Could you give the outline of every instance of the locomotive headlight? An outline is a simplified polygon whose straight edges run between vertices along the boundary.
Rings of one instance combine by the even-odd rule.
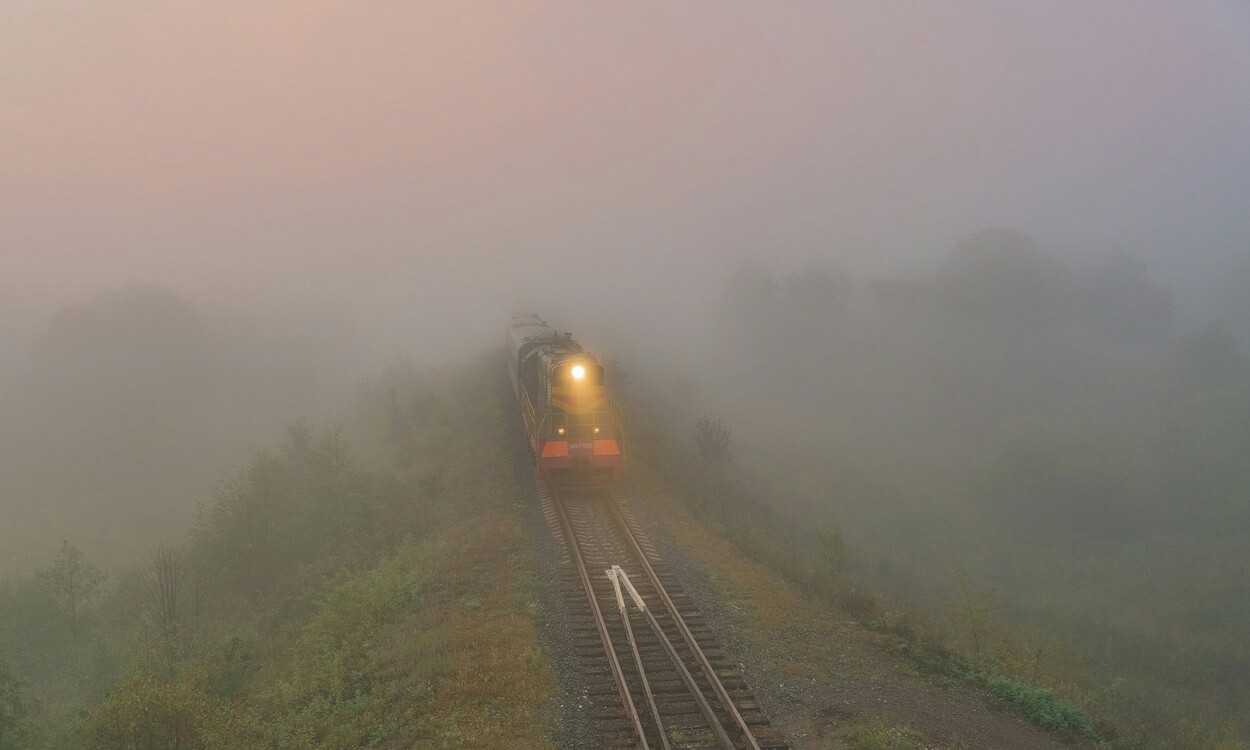
[[[579,381],[583,379],[585,375],[585,368],[581,365],[576,365],[572,368],[571,373],[574,379]]]
[[[594,434],[598,434],[600,433],[600,429],[597,425],[593,430]]]
[[[557,430],[558,435],[564,436],[562,435],[564,435],[566,431],[564,427],[559,427]]]

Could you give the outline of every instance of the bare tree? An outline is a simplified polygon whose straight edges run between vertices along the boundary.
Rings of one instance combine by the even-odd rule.
[[[144,605],[145,615],[158,636],[162,647],[162,656],[172,679],[176,670],[179,632],[179,602],[187,595],[184,591],[190,572],[184,556],[179,550],[162,543],[152,557],[150,564],[143,577]]]
[[[106,575],[96,566],[86,563],[82,550],[64,540],[51,567],[37,573],[37,579],[44,588],[69,613],[73,640],[76,647],[78,640],[78,617],[81,606],[95,595],[101,583],[106,579]]]

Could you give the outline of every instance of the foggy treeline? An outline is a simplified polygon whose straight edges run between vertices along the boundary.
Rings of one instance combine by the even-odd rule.
[[[711,310],[712,332],[698,375],[654,387],[684,419],[667,422],[675,432],[708,412],[732,428],[734,469],[757,477],[764,524],[779,512],[797,527],[839,529],[853,575],[899,601],[941,613],[958,594],[962,577],[1002,598],[1001,624],[1028,629],[1035,644],[1056,633],[1070,662],[1097,666],[1095,680],[1106,687],[1123,677],[1131,687],[1113,698],[1174,728],[1183,718],[1242,716],[1250,694],[1242,635],[1250,628],[1250,553],[1243,540],[1250,511],[1250,258],[1228,267],[1221,287],[1200,300],[1180,300],[1131,253],[1112,253],[1095,262],[1072,264],[1039,249],[1022,232],[995,229],[974,234],[927,272],[867,281],[821,265],[782,275],[762,265],[743,266],[726,281]]]
[[[693,454],[697,424],[717,470],[737,479],[772,534],[805,529],[835,571],[940,619],[971,586],[1004,606],[982,608],[974,650],[1022,649],[1035,655],[1045,682],[1078,684],[1097,709],[1173,727],[1192,719],[1201,733],[1246,718],[1248,661],[1240,638],[1250,625],[1250,561],[1241,532],[1250,522],[1250,303],[1250,260],[1232,264],[1203,299],[1185,299],[1129,252],[1079,264],[1038,248],[1021,232],[999,229],[974,234],[927,270],[870,279],[822,264],[787,272],[761,264],[739,265],[710,296],[704,316],[674,324],[691,337],[679,350],[605,309],[551,319],[584,327],[592,350],[605,357],[631,408],[663,428],[674,445]],[[109,640],[135,574],[163,540],[219,525],[232,547],[201,567],[217,582],[217,600],[260,591],[265,581],[221,580],[234,564],[250,574],[330,544],[351,508],[306,487],[302,475],[342,463],[335,454],[292,473],[281,466],[304,455],[309,427],[296,423],[278,453],[252,453],[277,439],[291,419],[341,410],[361,368],[348,323],[317,323],[328,311],[289,312],[286,320],[243,311],[220,312],[166,287],[128,285],[67,307],[12,339],[30,355],[5,371],[1,525],[14,621],[7,636],[63,653],[61,662],[30,653],[10,662],[21,678],[56,687],[42,712],[59,717],[92,700],[128,662]],[[420,437],[439,445],[464,412],[383,378],[360,387],[372,423],[400,442]],[[77,599],[90,600],[82,646],[72,617],[57,630]],[[61,568],[67,583],[59,606],[45,580]],[[248,486],[244,515],[221,516]],[[486,382],[494,361],[484,356],[472,368]],[[325,507],[311,515],[285,507],[297,501]],[[407,507],[406,499],[389,491],[382,507]],[[418,475],[413,485],[435,493],[438,483]],[[432,408],[446,424],[425,424]]]
[[[0,583],[0,748],[304,747],[311,722],[323,731],[377,733],[376,711],[365,711],[351,729],[343,711],[317,711],[345,690],[359,700],[361,679],[390,697],[386,680],[375,681],[366,667],[380,612],[405,605],[418,590],[411,568],[430,557],[414,542],[431,531],[430,501],[440,490],[438,466],[425,452],[430,431],[442,428],[449,414],[436,399],[412,399],[424,408],[403,413],[404,441],[395,438],[387,387],[364,386],[346,412],[353,429],[392,450],[402,444],[407,475],[390,469],[387,461],[364,460],[340,427],[319,428],[302,419],[289,424],[280,440],[255,452],[201,499],[199,518],[159,542],[134,544],[136,562],[103,569],[79,547],[67,541],[30,576],[10,576]],[[390,370],[383,379],[413,388],[428,387],[412,368]],[[374,574],[369,569],[394,552],[401,558]],[[417,680],[430,676],[420,663],[408,672]],[[315,609],[331,610],[318,622]],[[361,746],[348,738],[338,747]]]
[[[301,329],[259,312],[205,310],[172,289],[153,285],[133,285],[105,291],[79,304],[66,306],[47,319],[11,333],[10,367],[0,375],[0,408],[5,416],[0,433],[0,572],[28,572],[51,556],[62,539],[70,539],[112,562],[131,562],[152,540],[182,532],[194,517],[196,505],[253,450],[275,438],[295,415],[322,413],[341,373],[353,372],[352,349],[337,327],[300,320]]]

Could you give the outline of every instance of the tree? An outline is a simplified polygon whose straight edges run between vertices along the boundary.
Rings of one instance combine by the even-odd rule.
[[[1084,322],[1103,332],[1110,340],[1158,342],[1163,340],[1173,319],[1174,303],[1170,290],[1149,278],[1146,261],[1126,252],[1118,252],[1106,257],[1082,283],[1084,315]]]
[[[956,604],[956,614],[966,628],[976,656],[980,657],[986,646],[997,619],[1004,607],[1004,602],[992,589],[974,590],[969,582],[967,570],[961,568],[957,574],[959,589],[959,598]]]
[[[714,420],[709,416],[704,416],[698,422],[696,428],[695,442],[699,457],[706,464],[719,467],[729,462],[730,429],[718,420]]]
[[[211,746],[223,746],[210,741],[215,732],[213,704],[203,685],[203,675],[197,673],[177,681],[170,681],[159,675],[138,671],[112,689],[101,703],[89,710],[83,718],[81,730],[86,746],[103,750],[204,750]]]
[[[106,576],[98,567],[85,562],[83,552],[78,548],[63,540],[61,547],[51,567],[37,573],[38,580],[45,589],[70,616],[71,632],[76,646],[78,639],[78,615],[80,607],[95,595]]]
[[[627,371],[623,366],[618,358],[610,357],[603,362],[604,370],[605,382],[612,390],[618,394],[622,393],[626,388],[629,382],[629,376]]]
[[[144,610],[150,624],[158,635],[161,646],[161,657],[170,679],[175,677],[177,669],[179,637],[179,603],[189,595],[185,588],[190,581],[191,572],[184,556],[179,550],[162,543],[153,556],[149,567],[143,575]]]
[[[12,674],[2,653],[0,653],[0,750],[16,750],[27,745],[29,738],[29,724],[28,720],[29,706],[25,697],[22,683]]]
[[[826,574],[830,580],[837,580],[841,577],[845,562],[845,549],[843,539],[838,525],[834,525],[830,528],[823,528],[818,530],[818,538],[820,543],[821,559]]]
[[[961,242],[954,251],[939,267],[934,279],[934,287],[941,310],[963,329],[974,331],[979,335],[991,335],[996,346],[1015,341],[1030,345],[1034,344],[1034,334],[1051,331],[1072,309],[1076,288],[1073,274],[1061,261],[1038,250],[1030,237],[1014,229],[994,228],[983,230]]]
[[[61,309],[35,342],[31,364],[42,411],[80,423],[90,417],[109,423],[121,413],[129,418],[170,419],[183,405],[203,399],[205,389],[213,384],[210,374],[211,332],[195,307],[178,293],[160,286],[137,285],[102,293],[91,302]]]

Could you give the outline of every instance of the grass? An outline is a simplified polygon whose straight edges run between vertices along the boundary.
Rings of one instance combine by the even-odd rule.
[[[923,671],[939,673],[983,689],[991,700],[1012,709],[1043,729],[1067,732],[1099,741],[1104,740],[1095,722],[1085,710],[1060,698],[1054,691],[1003,674],[972,661],[920,635],[913,616],[887,611],[872,593],[842,580],[811,590],[786,578],[772,565],[758,563],[727,538],[695,518],[689,511],[667,503],[652,503],[674,536],[705,565],[713,589],[734,615],[737,625],[755,636],[778,662],[777,675],[783,679],[832,681],[863,680],[871,682],[884,676],[881,665],[855,659],[837,660],[836,668],[829,659],[797,658],[793,655],[819,653],[849,620],[863,623],[879,642]],[[915,730],[875,723],[855,729],[860,748],[920,748]],[[663,497],[662,483],[634,462],[634,480],[647,488],[644,494]]]
[[[942,674],[983,688],[996,701],[1013,709],[1044,729],[1064,731],[1096,740],[1104,740],[1093,718],[1083,709],[1061,698],[1051,689],[1026,682],[977,664],[947,649],[915,641],[898,641],[892,650],[925,671]]]
[[[853,750],[924,750],[926,746],[922,735],[910,727],[902,726],[892,726],[879,719],[869,723],[853,727],[843,736],[847,743]]]
[[[1082,710],[1059,698],[1052,690],[1027,683],[1004,675],[989,673],[975,678],[994,696],[1017,709],[1037,725],[1049,729],[1070,731],[1080,735],[1097,738],[1098,733],[1092,719]]]
[[[375,746],[400,730],[394,711],[426,680],[434,679],[451,667],[446,655],[432,650],[407,661],[402,681],[396,682],[392,662],[394,652],[376,645],[384,642],[406,615],[424,604],[422,590],[434,567],[440,546],[427,543],[404,546],[372,569],[348,578],[328,591],[298,639],[286,664],[254,690],[259,715],[267,726],[263,740],[272,746],[295,748],[346,748]]]
[[[131,675],[88,712],[82,726],[83,744],[96,748],[180,747],[189,750],[257,750],[280,747],[294,750],[403,747],[436,750],[455,748],[550,748],[555,684],[549,660],[537,641],[537,587],[530,544],[519,517],[519,491],[510,480],[509,459],[502,447],[494,378],[480,374],[441,386],[456,405],[457,432],[445,430],[447,414],[409,409],[403,429],[363,441],[379,482],[394,491],[385,502],[371,504],[358,524],[324,523],[325,544],[292,574],[275,581],[273,601],[239,598],[220,645],[198,647],[173,676],[134,664]],[[257,484],[255,507],[265,507],[269,485]],[[291,495],[289,512],[301,512],[302,493]],[[226,543],[250,530],[224,529]],[[399,393],[428,385],[398,382]],[[240,572],[251,575],[255,572],[245,560]]]
[[[449,670],[437,678],[430,691],[411,704],[412,732],[404,738],[420,748],[423,740],[428,747],[539,748],[551,746],[547,738],[553,718],[548,711],[556,685],[546,655],[537,641],[532,608],[523,594],[526,581],[522,570],[529,559],[528,541],[521,526],[513,519],[499,519],[492,522],[466,524],[473,532],[449,558],[443,577],[442,606],[436,603],[407,623],[406,631],[414,634],[444,633],[452,645],[453,659]],[[482,571],[498,571],[498,575],[482,575]],[[465,606],[460,602],[474,602],[477,606]]]

